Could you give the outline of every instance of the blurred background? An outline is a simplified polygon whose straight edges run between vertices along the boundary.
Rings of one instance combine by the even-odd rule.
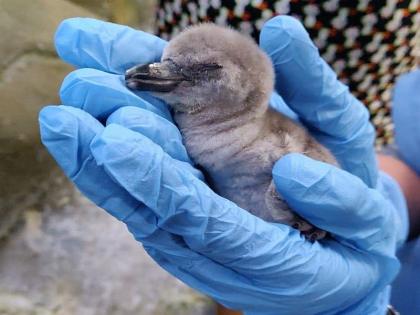
[[[281,0],[277,1],[250,0],[232,1],[212,1],[194,0],[0,0],[0,260],[0,315],[65,315],[69,314],[140,315],[215,315],[215,304],[194,292],[159,268],[145,253],[121,224],[81,196],[67,180],[40,144],[37,117],[40,108],[47,104],[59,104],[58,92],[62,79],[73,69],[58,59],[53,46],[53,36],[56,28],[63,19],[78,16],[99,18],[156,33],[168,40],[188,25],[201,21],[214,21],[220,24],[228,24],[257,39],[264,21],[276,14],[292,14],[304,23],[323,56],[335,70],[341,80],[349,85],[352,92],[368,106],[377,131],[377,145],[392,144],[392,125],[390,111],[391,89],[396,76],[415,68],[420,52],[420,16],[419,1],[357,1],[357,7],[350,1],[329,0],[318,6],[312,1]]]

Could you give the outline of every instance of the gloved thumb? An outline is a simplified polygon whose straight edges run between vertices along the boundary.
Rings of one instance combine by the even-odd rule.
[[[285,156],[276,163],[273,170],[273,177],[277,190],[285,199],[289,206],[303,217],[316,226],[330,232],[336,237],[343,239],[358,248],[371,251],[376,249],[378,253],[388,252],[392,256],[395,245],[389,243],[395,244],[395,211],[391,203],[383,197],[379,191],[369,188],[360,178],[334,166],[314,160],[304,155],[293,153]]]

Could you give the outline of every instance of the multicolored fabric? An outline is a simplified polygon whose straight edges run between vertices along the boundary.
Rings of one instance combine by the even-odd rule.
[[[265,21],[276,15],[283,14],[292,15],[302,21],[324,58],[333,68],[340,79],[349,86],[353,94],[368,106],[372,121],[377,131],[377,146],[392,143],[392,132],[393,128],[390,115],[391,93],[394,82],[399,75],[416,67],[416,60],[420,55],[420,0],[379,0],[375,1],[363,0],[354,1],[346,0],[310,1],[286,0],[277,1],[249,0],[191,0],[160,0],[160,7],[157,14],[157,34],[168,40],[186,27],[201,22],[212,22],[222,25],[229,25],[252,37],[258,41],[259,33]]]

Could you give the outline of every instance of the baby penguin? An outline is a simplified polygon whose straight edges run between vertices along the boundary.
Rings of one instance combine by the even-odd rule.
[[[314,227],[293,212],[276,190],[272,178],[272,169],[275,162],[287,153],[297,152],[318,160],[336,165],[336,160],[328,150],[321,145],[302,127],[269,107],[269,100],[274,88],[274,75],[273,66],[268,56],[249,38],[234,30],[210,24],[202,24],[187,29],[171,40],[164,50],[160,63],[136,66],[126,71],[126,83],[129,88],[151,92],[155,96],[167,102],[173,109],[174,119],[181,131],[185,145],[190,156],[197,165],[205,171],[209,185],[220,195],[234,202],[242,208],[267,221],[287,224],[299,230],[310,240],[325,238],[326,232]]]

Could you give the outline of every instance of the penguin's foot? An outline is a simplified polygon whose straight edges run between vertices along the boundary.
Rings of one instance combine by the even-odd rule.
[[[312,225],[306,221],[300,218],[297,218],[296,222],[293,223],[292,227],[299,230],[305,237],[307,239],[312,242],[318,240],[323,239],[327,236],[327,232],[316,227]]]

